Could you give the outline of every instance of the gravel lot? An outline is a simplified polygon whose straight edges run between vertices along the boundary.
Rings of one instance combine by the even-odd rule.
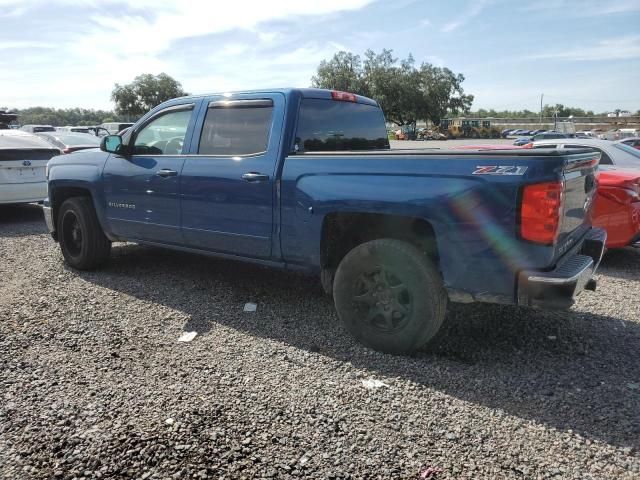
[[[552,313],[491,306],[452,306],[438,345],[409,358],[380,355],[353,342],[339,324],[330,301],[312,279],[246,265],[127,244],[114,244],[112,264],[101,272],[83,273],[66,269],[56,244],[48,236],[38,206],[0,207],[0,477],[6,479],[134,478],[138,479],[227,478],[417,478],[423,466],[441,467],[437,479],[504,478],[640,479],[640,251],[629,249],[608,254],[601,270],[599,292],[582,296],[578,305],[569,313]],[[191,343],[176,342],[184,331],[199,332]],[[373,378],[388,385],[370,391],[362,383]],[[256,313],[243,313],[243,305],[250,300],[258,304]]]

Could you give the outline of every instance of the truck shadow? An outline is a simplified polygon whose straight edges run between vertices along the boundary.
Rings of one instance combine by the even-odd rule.
[[[640,248],[628,247],[626,248],[609,250],[603,258],[599,272],[611,276],[623,279],[634,280],[640,281]]]
[[[132,245],[115,246],[112,264],[101,272],[79,274],[89,282],[183,312],[191,318],[183,328],[205,334],[220,325],[329,357],[339,362],[349,362],[369,375],[403,379],[494,410],[498,414],[505,413],[618,446],[640,447],[640,397],[638,370],[640,363],[640,325],[634,322],[579,311],[547,312],[488,305],[450,306],[447,320],[434,345],[410,357],[390,356],[371,351],[354,342],[339,324],[330,298],[323,295],[315,279],[245,264]],[[258,311],[253,314],[242,313],[242,306],[249,301],[258,303]]]
[[[0,205],[0,237],[21,237],[46,232],[46,226],[41,206],[34,204],[21,204],[19,205]]]

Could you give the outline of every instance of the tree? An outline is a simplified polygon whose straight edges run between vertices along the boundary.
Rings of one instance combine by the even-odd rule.
[[[370,50],[366,51],[364,60],[350,52],[339,51],[330,61],[322,61],[318,68],[317,75],[312,78],[312,87],[343,90],[371,97],[380,104],[388,120],[400,126],[415,124],[418,119],[429,119],[438,124],[441,118],[449,114],[468,111],[473,100],[473,95],[465,95],[461,85],[464,80],[464,76],[454,74],[451,70],[434,66],[428,63],[423,63],[417,69],[414,58],[410,55],[404,60],[394,59],[392,50],[384,49],[378,54]]]
[[[571,116],[578,117],[583,117],[594,116],[594,111],[586,111],[580,108],[571,107],[567,107],[562,104],[557,104],[553,106],[549,105],[544,105],[542,113],[543,117],[553,117],[556,112],[558,117],[567,117]]]
[[[422,64],[420,72],[421,89],[425,104],[425,115],[423,118],[431,120],[435,125],[439,125],[440,119],[444,118],[447,114],[451,114],[455,115],[461,112],[468,112],[474,99],[474,95],[465,95],[462,86],[464,79],[462,74],[454,74],[450,69],[437,67],[430,64]]]
[[[45,107],[32,107],[25,109],[15,111],[19,116],[19,122],[22,124],[41,124],[57,126],[96,125],[105,122],[107,118],[116,118],[116,121],[124,120],[109,111],[78,108],[56,109]]]
[[[331,85],[333,89],[365,95],[368,93],[365,80],[363,76],[362,63],[360,57],[349,52],[340,51],[330,61],[322,60],[318,67],[316,76],[312,77],[312,86],[319,88],[324,88],[320,85]]]
[[[111,98],[116,104],[116,113],[123,115],[130,119],[137,118],[141,116],[159,104],[170,99],[186,95],[188,94],[182,89],[181,84],[164,72],[156,76],[149,74],[145,74],[137,76],[132,83],[124,85],[115,84],[114,88],[111,94]]]

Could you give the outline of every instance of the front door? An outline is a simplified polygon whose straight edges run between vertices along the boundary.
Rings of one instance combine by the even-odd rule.
[[[254,258],[268,258],[271,254],[275,177],[284,113],[284,96],[277,94],[253,94],[230,97],[210,97],[201,109],[192,143],[190,155],[186,158],[182,178],[182,223],[185,242],[192,247]]]
[[[133,132],[129,144],[131,148],[131,155],[124,156],[111,154],[106,163],[103,173],[107,219],[113,232],[118,235],[128,239],[154,241],[164,243],[180,243],[182,239],[180,227],[180,177],[185,159],[182,153],[184,144],[188,143],[188,136],[193,129],[195,103],[170,106],[154,114]]]

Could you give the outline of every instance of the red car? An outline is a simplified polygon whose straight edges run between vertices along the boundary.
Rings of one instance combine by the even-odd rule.
[[[600,169],[599,182],[593,213],[593,225],[606,229],[607,233],[607,248],[621,248],[640,242],[640,170],[610,169]]]

